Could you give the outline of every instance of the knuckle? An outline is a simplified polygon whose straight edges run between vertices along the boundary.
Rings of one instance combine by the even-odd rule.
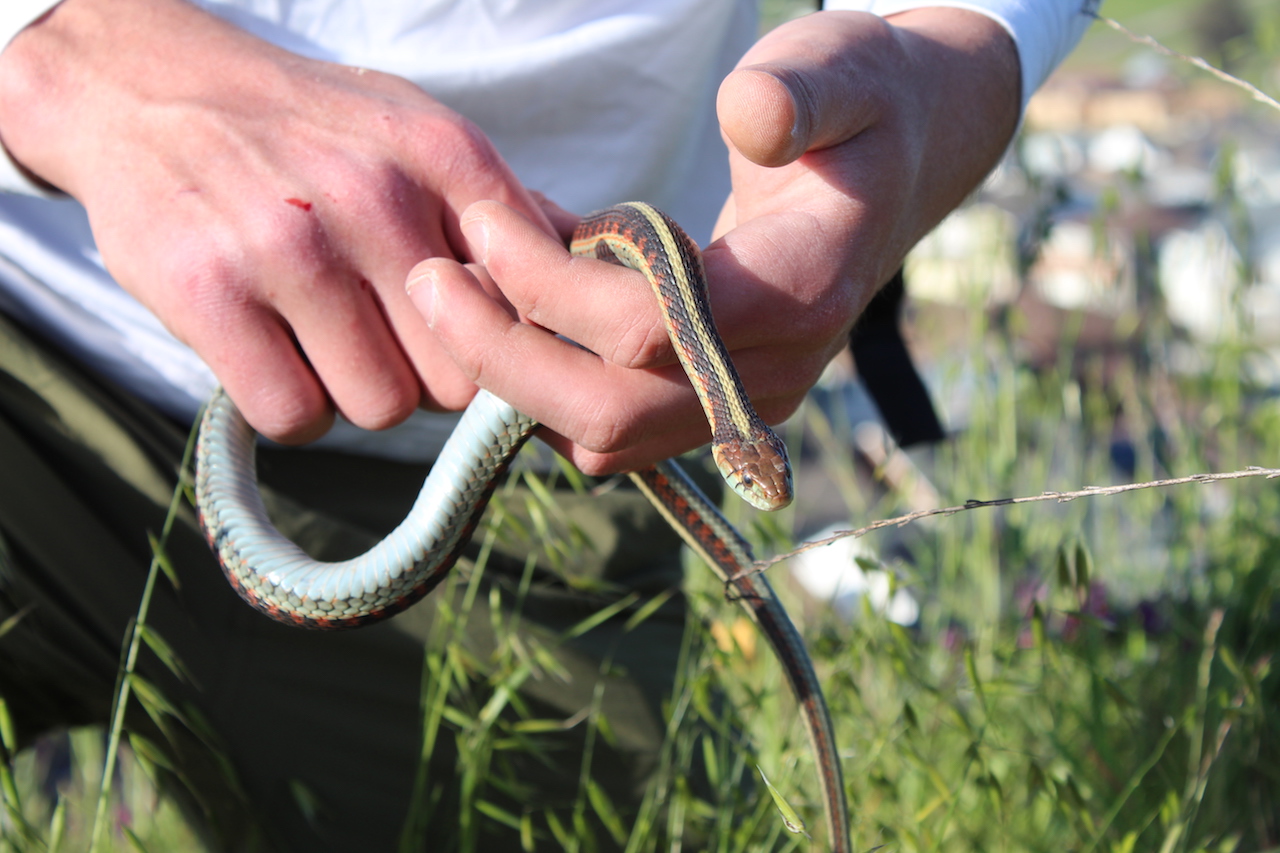
[[[246,236],[251,251],[260,257],[267,258],[274,257],[286,260],[290,265],[304,274],[314,273],[326,265],[331,258],[325,229],[317,217],[302,215],[291,215],[291,210],[265,212],[249,225]]]
[[[572,438],[583,448],[593,453],[600,454],[616,453],[633,445],[636,439],[636,430],[633,419],[622,415],[615,411],[603,400],[589,400],[584,402],[584,408],[577,413],[575,420],[581,427]]]
[[[672,346],[669,333],[661,320],[652,320],[646,317],[631,317],[629,322],[621,331],[616,340],[616,344],[609,356],[611,362],[622,367],[630,369],[640,369],[660,366],[670,360]]]
[[[844,299],[838,298],[829,302],[821,303],[805,315],[808,322],[808,333],[806,337],[816,346],[818,342],[832,342],[839,341],[841,347],[845,343],[861,307],[853,298]]]
[[[864,308],[869,297],[864,296],[868,289],[853,282],[851,276],[841,275],[827,286],[817,289],[806,298],[796,300],[775,325],[782,328],[803,329],[802,341],[807,343],[805,349],[814,350],[821,349],[838,340],[843,342]]]
[[[258,432],[274,441],[284,444],[301,444],[314,440],[324,434],[332,423],[332,411],[323,396],[303,393],[295,389],[274,388],[261,390],[253,399],[251,409],[246,412],[246,418]]]
[[[214,241],[189,242],[160,259],[157,277],[162,284],[161,297],[166,321],[179,332],[196,321],[219,326],[242,313],[253,301],[249,293],[242,263],[238,257]]]
[[[350,206],[361,217],[378,217],[391,221],[418,202],[421,188],[401,162],[392,158],[371,166],[354,163],[343,163],[339,170],[343,193],[355,202]]]
[[[456,380],[448,381],[433,381],[427,390],[427,397],[426,404],[429,408],[447,411],[459,411],[468,405],[476,393],[476,386],[471,382],[460,376]]]
[[[438,150],[445,155],[447,173],[454,182],[461,183],[485,177],[499,171],[505,171],[505,164],[492,143],[478,125],[456,113],[437,119],[440,124],[435,140]]]
[[[418,406],[420,395],[417,389],[398,384],[371,399],[364,400],[350,410],[343,408],[342,412],[345,417],[358,427],[368,430],[383,430],[396,426],[408,418]]]
[[[253,206],[236,222],[220,221],[205,225],[197,235],[176,241],[166,249],[161,271],[170,281],[180,282],[189,295],[215,292],[230,283],[239,283],[248,288],[253,280],[265,286],[262,273],[268,270],[297,272],[309,277],[333,262],[324,227],[316,216],[300,215],[296,208],[284,204]]]
[[[453,362],[466,380],[481,387],[491,387],[490,379],[499,378],[500,366],[493,361],[503,343],[492,345],[483,340],[468,336],[464,336],[450,341],[448,345]]]

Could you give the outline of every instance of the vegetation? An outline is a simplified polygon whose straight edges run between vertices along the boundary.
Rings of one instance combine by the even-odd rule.
[[[850,614],[802,598],[781,564],[770,570],[807,636],[835,718],[859,851],[1070,851],[1183,853],[1280,850],[1280,689],[1272,661],[1280,645],[1280,492],[1270,480],[1254,479],[1065,502],[978,509],[872,534],[866,566],[887,569],[921,604],[919,621],[908,628],[889,622],[865,601]],[[1032,365],[1017,344],[1027,319],[1015,308],[993,313],[976,306],[944,321],[965,326],[948,387],[964,387],[970,419],[950,442],[914,458],[945,504],[1261,465],[1280,461],[1280,396],[1250,368],[1263,350],[1243,315],[1231,337],[1197,344],[1195,369],[1175,368],[1186,336],[1170,323],[1154,290],[1120,348],[1092,351],[1076,345],[1083,319],[1068,317],[1053,360]],[[523,656],[502,643],[494,654],[500,676],[483,691],[467,679],[466,651],[453,644],[444,618],[424,683],[425,732],[451,727],[465,743],[462,847],[481,851],[487,821],[518,827],[538,849],[593,849],[593,839],[612,836],[633,850],[824,849],[813,764],[779,669],[706,569],[692,564],[687,575],[695,612],[679,689],[671,701],[667,753],[640,816],[622,818],[585,773],[579,811],[571,820],[505,812],[488,799],[495,753],[536,734],[542,722],[497,714],[493,698],[530,675]],[[100,798],[108,821],[97,850],[198,850],[180,815],[146,780],[153,755],[147,744],[84,729],[17,755],[0,713],[6,761],[0,762],[0,851],[88,850]],[[811,403],[791,425],[792,455],[805,460],[799,492],[841,496],[850,527],[908,511],[910,495],[853,458],[847,424]],[[785,551],[833,508],[802,505],[779,519],[731,508],[762,554]],[[1100,196],[1092,221],[1101,232],[1121,227],[1117,199],[1144,191],[1138,179]],[[741,784],[762,773],[808,824],[813,841],[786,829],[766,784]],[[1218,206],[1234,210],[1232,148],[1217,149]],[[478,589],[474,576],[453,579],[459,624]],[[1112,0],[1142,26],[1153,17],[1151,0]],[[1274,45],[1252,79],[1264,89],[1277,52]],[[1250,234],[1237,215],[1234,240],[1248,259]],[[709,784],[696,794],[685,773],[696,762]],[[1249,36],[1261,45],[1278,24],[1273,16]],[[1052,187],[1031,186],[1032,202],[1049,205]],[[119,747],[119,768],[103,776],[104,755]],[[607,739],[608,721],[592,715],[593,732]],[[1254,280],[1246,260],[1241,288]],[[1274,129],[1280,116],[1258,114]]]

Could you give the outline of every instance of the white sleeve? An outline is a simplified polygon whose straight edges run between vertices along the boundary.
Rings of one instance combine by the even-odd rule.
[[[3,0],[0,4],[0,51],[7,47],[11,40],[28,25],[58,4],[62,0]],[[5,149],[0,145],[0,191],[14,192],[44,196],[58,195],[47,187],[36,183],[31,177],[21,170]]]
[[[1018,49],[1022,74],[1022,104],[1024,108],[1031,96],[1073,49],[1094,19],[1102,0],[824,0],[824,8],[830,10],[855,10],[871,12],[883,16],[923,7],[940,6],[971,10],[986,15],[1004,27],[1013,39]]]

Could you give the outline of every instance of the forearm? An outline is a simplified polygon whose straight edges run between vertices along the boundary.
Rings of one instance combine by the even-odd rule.
[[[139,134],[170,133],[198,140],[200,129],[189,124],[196,115],[231,110],[246,112],[270,100],[289,103],[288,77],[283,71],[303,61],[226,23],[181,0],[65,0],[16,34],[0,57],[0,138],[12,158],[30,173],[82,200],[105,170],[121,168],[122,151]]]
[[[891,16],[887,20],[903,34],[913,56],[911,90],[919,95],[918,110],[920,157],[907,211],[913,218],[905,237],[912,246],[970,194],[996,165],[1010,144],[1021,114],[1021,75],[1017,50],[1006,30],[988,18],[958,9],[939,7],[918,9]]]
[[[1022,0],[825,0],[823,7],[829,10],[858,9],[884,16],[892,16],[902,12],[929,7],[948,7],[967,10],[983,15],[996,22],[1007,31],[1017,45],[1022,75],[1021,102],[1024,107],[1031,96],[1073,49],[1093,20],[1102,0],[1037,0],[1033,3]]]
[[[8,0],[0,9],[0,57],[13,39],[21,32],[48,13],[60,0]],[[19,192],[33,194],[45,194],[49,188],[21,167],[0,144],[0,191]]]

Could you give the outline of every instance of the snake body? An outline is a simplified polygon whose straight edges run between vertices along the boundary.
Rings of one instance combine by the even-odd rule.
[[[793,484],[785,445],[755,412],[712,318],[700,253],[695,245],[671,218],[649,205],[629,202],[586,216],[576,230],[569,249],[575,254],[595,256],[643,272],[656,295],[674,350],[700,401],[712,431],[712,455],[722,476],[737,494],[758,508],[769,512],[787,506],[793,498]]]
[[[430,592],[446,575],[470,539],[497,482],[538,424],[483,389],[471,402],[431,470],[408,516],[379,544],[359,557],[331,564],[315,561],[273,528],[262,502],[253,461],[255,434],[228,396],[219,388],[205,409],[197,442],[196,501],[201,524],[229,582],[249,604],[278,621],[314,629],[350,628],[379,621],[402,611]],[[753,504],[772,510],[791,500],[791,477],[782,443],[753,411],[711,318],[701,260],[696,246],[671,219],[647,204],[626,203],[586,217],[575,233],[570,250],[635,268],[647,277],[658,297],[674,347],[699,396],[713,431],[713,456],[730,486]],[[763,632],[781,662],[802,714],[820,773],[829,838],[836,851],[850,850],[848,815],[832,725],[812,663],[796,629],[764,576],[752,571],[751,548],[674,462],[668,461],[630,475],[682,538],[715,570]]]
[[[834,851],[850,851],[850,827],[842,773],[832,721],[812,661],[796,628],[765,576],[755,571],[751,547],[675,461],[667,460],[629,476],[686,542],[723,581],[730,593],[760,628],[779,661],[802,715],[811,749],[819,771],[828,839]]]

